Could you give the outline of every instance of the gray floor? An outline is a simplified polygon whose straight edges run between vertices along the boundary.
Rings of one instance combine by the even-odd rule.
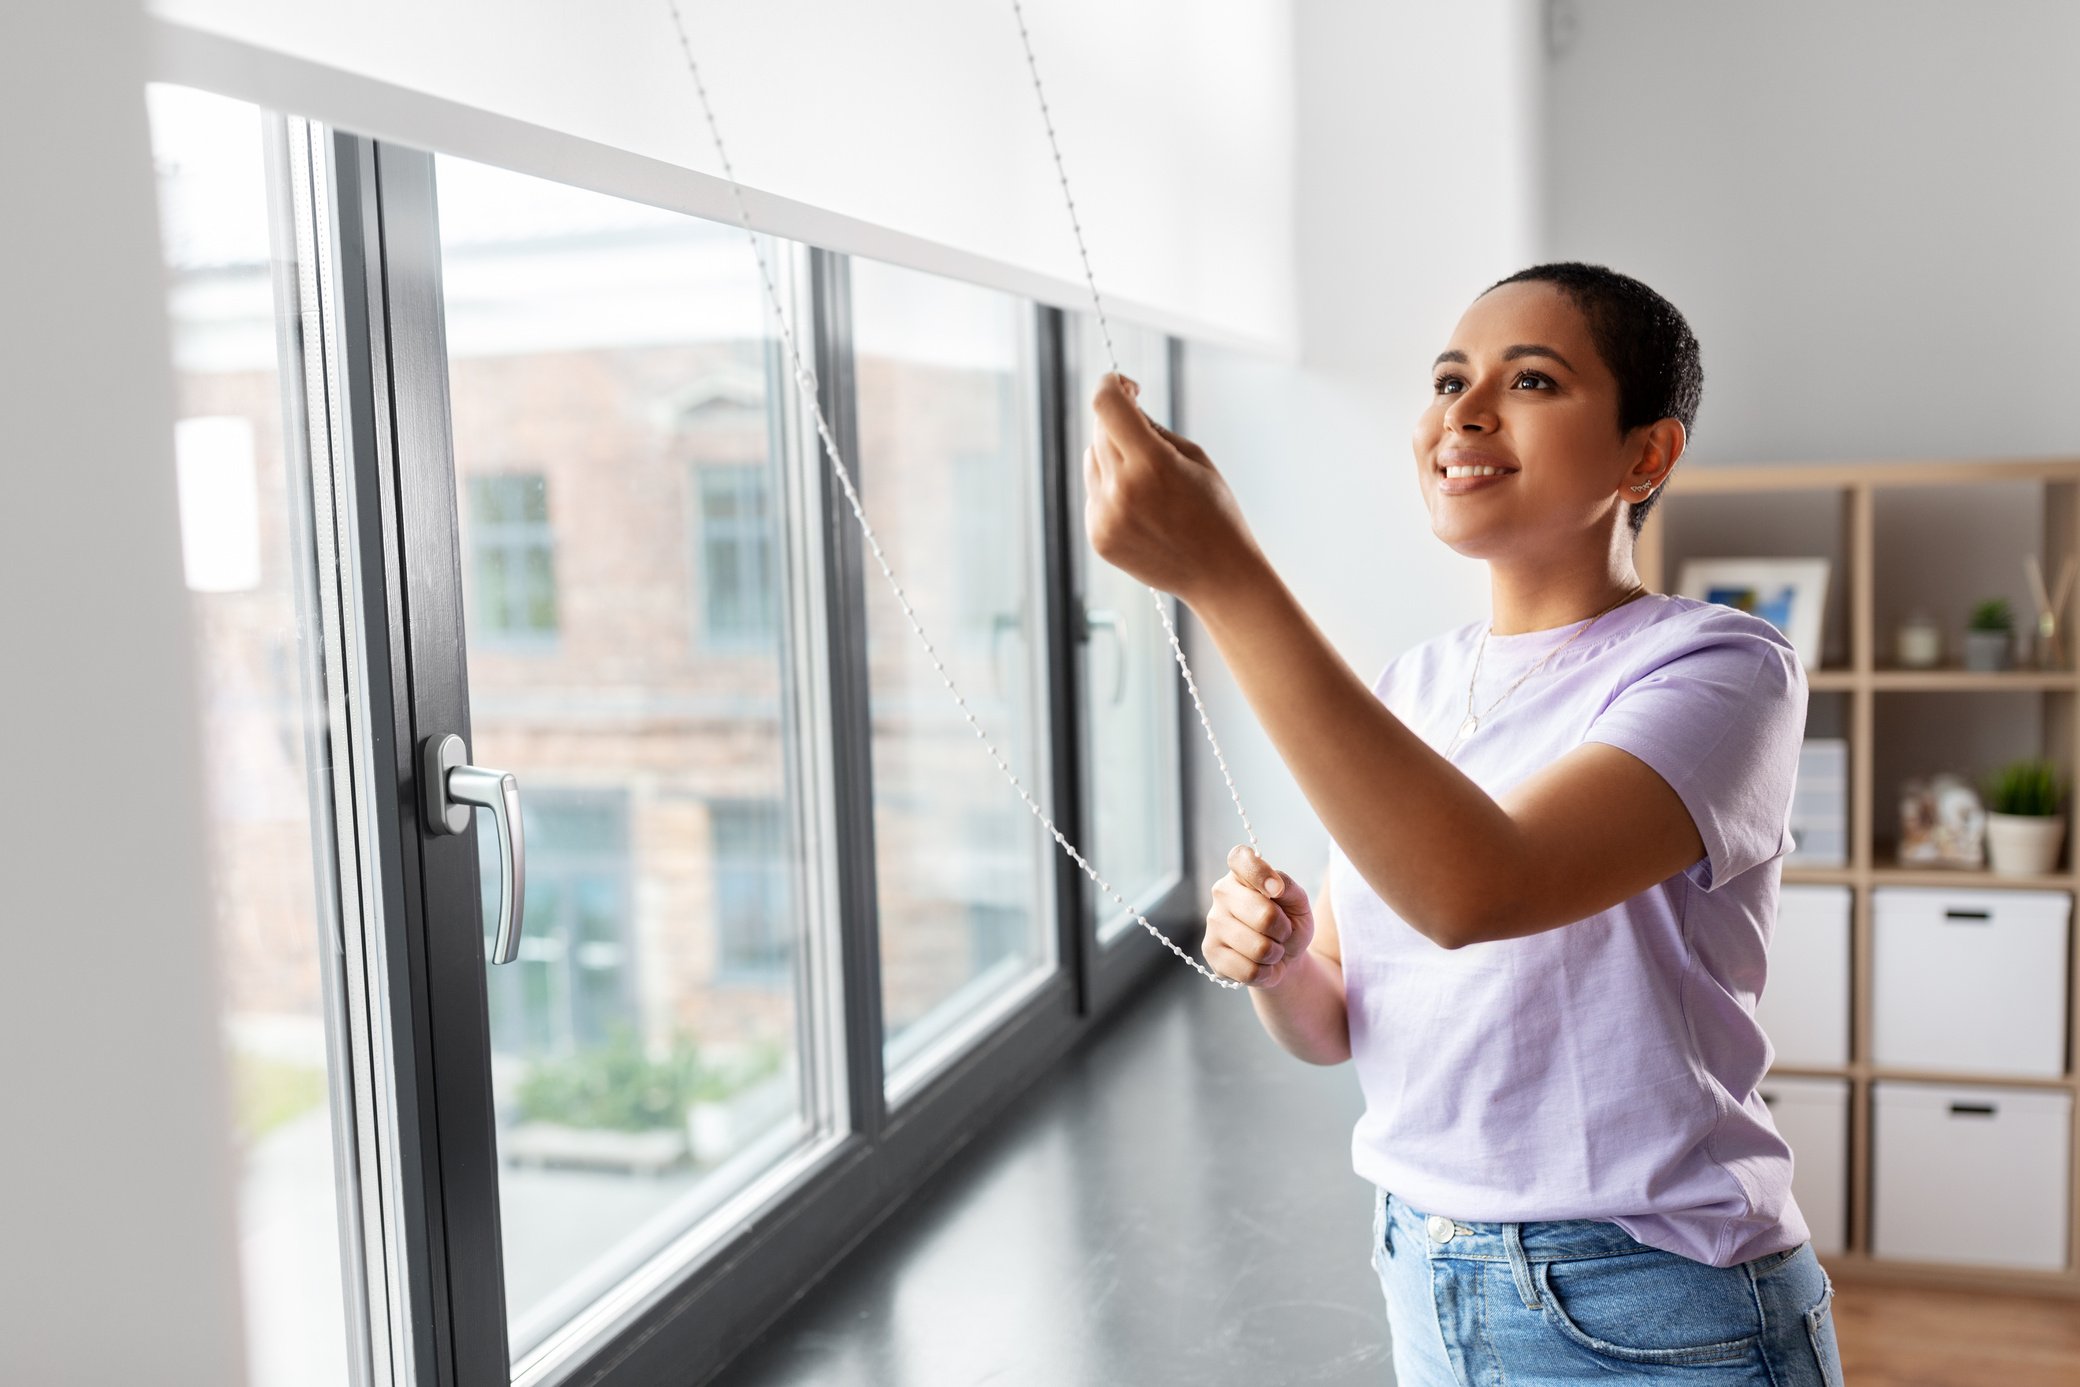
[[[1180,964],[1138,1004],[1066,1059],[1005,1125],[976,1140],[715,1381],[725,1387],[1027,1387],[1140,1387],[1144,1384],[1390,1384],[1384,1305],[1368,1259],[1372,1191],[1348,1166],[1349,1131],[1362,1106],[1351,1069],[1310,1067],[1280,1052],[1258,1026],[1247,995],[1214,987]]]

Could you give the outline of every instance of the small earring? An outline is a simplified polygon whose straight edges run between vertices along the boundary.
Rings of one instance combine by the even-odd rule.
[[[1645,491],[1651,489],[1653,482],[1633,485],[1630,489],[1634,491]]]

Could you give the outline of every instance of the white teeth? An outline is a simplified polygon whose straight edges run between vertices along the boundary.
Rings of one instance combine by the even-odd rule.
[[[1468,465],[1466,466],[1449,466],[1444,469],[1444,475],[1449,478],[1455,478],[1494,475],[1500,475],[1509,469],[1480,465]]]

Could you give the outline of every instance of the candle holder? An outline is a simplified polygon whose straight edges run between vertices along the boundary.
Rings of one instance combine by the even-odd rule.
[[[2043,578],[2041,562],[2036,554],[2025,555],[2025,566],[2036,608],[2033,648],[2033,663],[2038,670],[2063,671],[2072,667],[2063,647],[2060,615],[2072,590],[2076,575],[2076,556],[2069,553],[2062,564],[2058,580],[2048,590]]]

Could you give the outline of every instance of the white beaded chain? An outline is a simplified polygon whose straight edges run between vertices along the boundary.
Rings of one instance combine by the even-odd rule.
[[[821,406],[815,380],[802,360],[761,242],[754,228],[741,184],[736,179],[677,0],[667,0],[674,25],[722,171],[732,190],[740,222],[754,250],[764,289],[797,385],[814,413],[817,434],[878,565],[941,679],[993,761],[1059,845],[1093,881],[1175,955],[1222,988],[1237,989],[1242,984],[1216,974],[1185,952],[1104,880],[1033,799],[981,727],[940,660],[888,564],[863,508]],[[1075,236],[1078,251],[1110,364],[1115,375],[1119,367],[1069,186],[1019,0],[1010,0]],[[1258,843],[1209,722],[1179,640],[1159,593],[1148,589],[1253,850]]]

